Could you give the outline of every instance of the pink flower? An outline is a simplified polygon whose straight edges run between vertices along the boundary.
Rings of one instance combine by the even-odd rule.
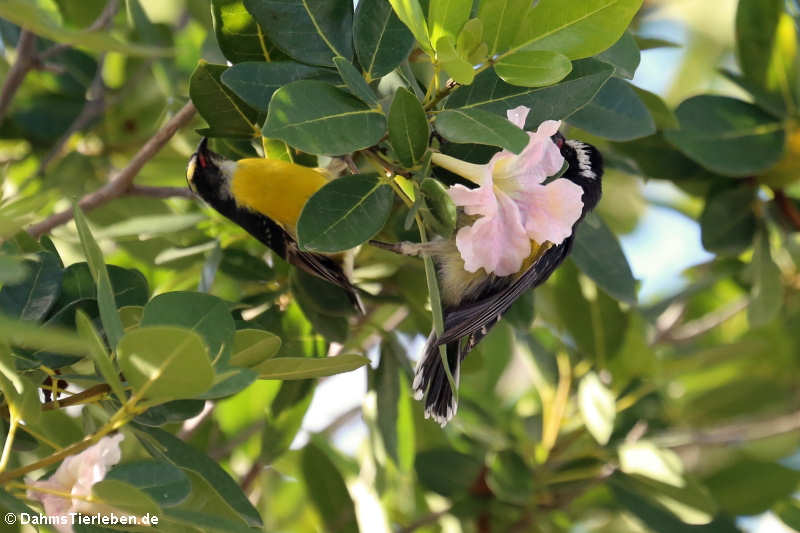
[[[504,150],[498,153],[485,165],[471,164],[440,153],[433,154],[433,162],[479,184],[478,188],[471,189],[458,184],[450,188],[449,193],[455,204],[464,208],[466,214],[480,217],[471,225],[460,228],[456,236],[456,245],[468,271],[477,272],[481,267],[488,273],[505,276],[518,272],[531,252],[531,242],[559,244],[572,233],[572,227],[582,212],[582,188],[566,179],[558,179],[546,185],[541,185],[548,177],[556,174],[564,165],[564,158],[551,138],[559,129],[561,121],[544,121],[535,132],[528,132],[530,142],[519,155]],[[507,111],[508,120],[522,129],[529,110],[524,105]]]
[[[67,457],[49,479],[32,483],[33,487],[77,496],[77,498],[68,498],[49,492],[39,492],[34,489],[29,490],[28,497],[42,501],[46,515],[53,517],[58,516],[66,517],[53,526],[61,533],[73,533],[70,513],[82,513],[113,512],[107,506],[86,501],[86,497],[91,496],[91,489],[94,484],[104,478],[109,468],[119,462],[121,457],[120,443],[125,435],[118,434],[111,437],[105,437],[79,454]]]

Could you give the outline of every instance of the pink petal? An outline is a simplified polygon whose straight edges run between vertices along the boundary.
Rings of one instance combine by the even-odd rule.
[[[526,119],[530,111],[530,108],[523,105],[521,105],[515,108],[507,110],[507,119],[513,124],[519,128],[524,129]]]
[[[462,185],[454,185],[448,189],[448,193],[456,206],[464,207],[464,212],[469,215],[473,215],[494,216],[497,210],[497,203],[491,183],[487,186],[483,185],[477,188],[470,189]]]
[[[476,273],[481,267],[488,273],[493,273],[499,276],[507,276],[520,270],[523,261],[530,253],[530,241],[522,225],[519,211],[516,205],[507,195],[501,193],[496,196],[499,206],[494,216],[484,216],[470,226],[461,228],[456,235],[456,245],[465,263],[465,270]]]
[[[581,215],[583,204],[581,187],[565,179],[559,179],[544,186],[538,185],[530,189],[521,202],[519,197],[515,198],[523,215],[525,228],[529,237],[539,243],[547,241],[558,244],[572,234],[572,227]]]

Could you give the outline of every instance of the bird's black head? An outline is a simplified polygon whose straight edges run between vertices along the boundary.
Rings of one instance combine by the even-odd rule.
[[[196,194],[213,205],[212,199],[220,199],[222,189],[226,186],[226,179],[221,166],[225,159],[208,148],[208,138],[203,138],[197,149],[188,162],[186,175],[189,188]]]
[[[553,141],[559,148],[569,167],[563,176],[581,187],[583,191],[584,214],[595,207],[600,199],[603,170],[603,158],[599,151],[592,145],[575,140],[567,139],[559,132],[552,137]]]

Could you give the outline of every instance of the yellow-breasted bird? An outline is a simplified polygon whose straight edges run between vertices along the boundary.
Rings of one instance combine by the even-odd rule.
[[[363,306],[356,289],[349,280],[336,257],[300,250],[296,237],[296,224],[302,210],[309,198],[327,182],[326,177],[317,170],[280,160],[260,158],[248,158],[235,161],[226,159],[208,148],[208,139],[204,137],[187,165],[187,181],[190,189],[217,211],[241,227],[289,263],[345,290],[350,300],[357,309],[363,313]]]
[[[431,332],[416,370],[412,386],[415,398],[425,402],[425,416],[432,418],[443,426],[456,414],[457,398],[452,390],[440,357],[439,346],[446,345],[448,366],[457,384],[461,361],[501,318],[511,306],[523,293],[544,283],[571,251],[576,228],[588,212],[594,208],[600,200],[603,165],[601,154],[594,146],[574,140],[567,140],[559,132],[551,137],[569,166],[562,177],[578,185],[582,191],[582,207],[580,216],[572,227],[572,233],[559,244],[531,242],[532,252],[518,273],[500,277],[481,269],[474,273],[466,271],[454,239],[441,239],[422,244],[407,243],[393,244],[374,242],[378,246],[408,255],[431,255],[437,267],[443,305],[444,327],[441,337]],[[471,219],[460,212],[457,227],[470,223]]]

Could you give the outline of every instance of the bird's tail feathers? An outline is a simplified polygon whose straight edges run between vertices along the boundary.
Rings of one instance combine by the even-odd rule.
[[[412,387],[415,399],[424,401],[425,405],[424,418],[431,418],[443,427],[455,416],[457,409],[457,397],[451,386],[441,360],[439,348],[435,334],[432,332],[425,347],[424,354],[417,366]],[[458,341],[446,344],[448,365],[456,386],[459,384],[461,359]]]

